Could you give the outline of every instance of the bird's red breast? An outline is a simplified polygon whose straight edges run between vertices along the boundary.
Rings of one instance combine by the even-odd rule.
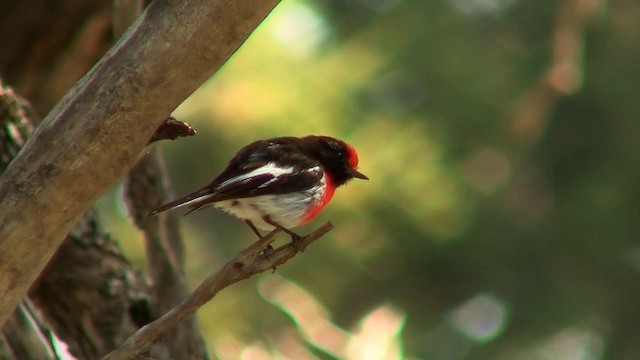
[[[324,190],[319,202],[311,204],[304,215],[300,224],[304,224],[310,221],[316,217],[330,201],[332,198],[336,187],[333,182],[330,175],[325,174],[324,179],[325,183]]]

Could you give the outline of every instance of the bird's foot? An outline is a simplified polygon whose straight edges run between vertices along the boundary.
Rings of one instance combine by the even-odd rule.
[[[272,245],[267,245],[262,252],[262,256],[266,258],[270,258],[268,257],[275,252],[275,251]]]
[[[304,252],[305,246],[302,242],[303,237],[300,235],[272,221],[268,216],[264,216],[263,219],[265,222],[286,233],[291,237],[293,248],[298,252]]]
[[[292,242],[291,243],[295,250],[300,253],[304,252],[304,251],[306,247],[303,242],[303,236],[293,233],[290,234]]]

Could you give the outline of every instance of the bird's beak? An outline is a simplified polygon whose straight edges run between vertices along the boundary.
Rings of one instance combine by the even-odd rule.
[[[349,170],[349,174],[353,177],[366,180],[369,180],[369,178],[365,175],[357,171],[356,169],[350,168]]]

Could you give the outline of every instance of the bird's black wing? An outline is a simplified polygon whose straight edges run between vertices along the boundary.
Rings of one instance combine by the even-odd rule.
[[[321,179],[323,175],[322,167],[318,166],[313,167],[279,174],[271,172],[272,167],[270,162],[262,167],[254,169],[252,172],[227,180],[214,189],[208,186],[184,198],[175,201],[166,205],[161,211],[180,206],[187,205],[190,209],[187,214],[205,206],[221,201],[253,197],[263,195],[271,195],[284,194],[309,189],[318,183]]]
[[[209,185],[212,188],[216,188],[222,183],[228,180],[242,175],[273,162],[281,164],[286,163],[293,164],[300,161],[304,155],[300,153],[300,150],[296,143],[297,138],[291,137],[281,137],[272,139],[256,141],[242,148],[229,162],[227,166]],[[303,158],[302,162],[307,162]]]
[[[305,190],[311,188],[321,180],[324,174],[323,169],[317,161],[308,157],[298,149],[294,138],[284,137],[258,141],[248,145],[239,151],[235,157],[231,159],[227,167],[208,185],[188,195],[161,206],[150,212],[150,216],[160,212],[186,205],[193,211],[209,204],[232,199],[245,198],[269,194],[283,194]]]
[[[255,169],[248,173],[228,180],[222,183],[212,190],[211,202],[222,201],[232,199],[251,197],[270,194],[274,195],[283,194],[305,190],[310,188],[317,184],[323,177],[323,170],[319,165],[303,168],[289,167],[280,172],[273,170],[272,162]]]

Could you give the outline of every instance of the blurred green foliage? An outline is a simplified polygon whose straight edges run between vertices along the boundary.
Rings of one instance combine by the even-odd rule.
[[[576,0],[554,1],[477,0],[359,0],[339,1],[285,0],[218,74],[193,95],[174,114],[197,128],[199,136],[163,145],[178,196],[208,183],[240,147],[256,139],[287,135],[326,134],[343,138],[358,148],[362,170],[372,181],[351,183],[337,191],[334,201],[314,224],[305,226],[302,233],[330,218],[336,229],[274,274],[264,274],[226,290],[198,313],[212,352],[222,359],[304,358],[395,359],[636,359],[640,353],[640,106],[638,100],[640,92],[640,4],[633,1]],[[195,285],[254,239],[252,233],[241,221],[209,208],[184,218],[183,231],[188,242],[188,276]],[[115,190],[100,201],[111,230],[121,239],[136,238]],[[131,257],[143,262],[139,243],[130,240],[124,244]],[[299,302],[288,300],[286,291],[294,291]],[[311,329],[328,329],[318,337]],[[322,344],[336,337],[333,345]]]

